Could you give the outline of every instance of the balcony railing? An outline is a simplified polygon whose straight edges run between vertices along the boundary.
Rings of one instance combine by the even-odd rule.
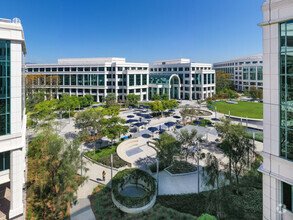
[[[12,20],[10,19],[0,18],[0,22],[9,23],[20,24],[21,22],[19,18],[13,18]]]

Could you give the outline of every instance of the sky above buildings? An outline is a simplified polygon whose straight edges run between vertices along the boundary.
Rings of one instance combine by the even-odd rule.
[[[27,51],[26,61],[32,63],[54,63],[60,58],[107,57],[125,57],[128,62],[147,62],[151,63],[156,60],[182,58],[189,58],[194,62],[216,62],[238,57],[262,53],[262,29],[256,25],[262,21],[261,5],[265,0],[156,0],[17,0],[1,1],[0,14],[3,18],[20,18],[24,29]]]

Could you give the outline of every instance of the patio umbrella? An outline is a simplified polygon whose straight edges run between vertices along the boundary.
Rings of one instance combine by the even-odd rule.
[[[179,129],[183,127],[183,126],[178,125],[177,124],[176,129]]]
[[[203,119],[205,118],[199,117],[200,120]]]
[[[140,105],[138,109],[143,109],[145,107],[142,105]]]
[[[168,111],[170,112],[174,112],[176,111],[172,109],[170,110]]]
[[[176,115],[172,117],[175,118],[180,119],[181,117]]]
[[[161,129],[159,132],[159,134],[161,134],[165,132],[166,130],[165,129]]]
[[[126,123],[130,123],[137,122],[139,121],[136,119],[129,119],[131,120],[127,120]]]
[[[213,118],[211,120],[215,121],[219,121],[221,120],[217,118]]]
[[[146,118],[144,119],[149,119],[154,118],[152,116],[148,115],[144,117]]]
[[[176,122],[168,122],[163,124],[166,125],[168,128],[176,124],[174,123]]]
[[[143,123],[137,122],[139,123],[136,123],[133,125],[139,127],[143,125]]]
[[[202,122],[200,121],[193,121],[194,124],[202,124]]]
[[[132,115],[127,115],[127,118],[134,118],[136,116]]]
[[[149,109],[150,107],[149,106],[145,106],[145,108]]]
[[[149,127],[148,130],[152,132],[152,133],[158,130],[158,128],[154,127]]]

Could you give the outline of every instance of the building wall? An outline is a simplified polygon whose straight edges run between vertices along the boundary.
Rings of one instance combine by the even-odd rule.
[[[180,79],[180,98],[187,100],[198,100],[207,98],[212,96],[215,92],[215,72],[212,68],[212,64],[196,63],[191,63],[189,59],[179,59],[175,60],[169,60],[155,61],[153,65],[150,66],[150,74],[177,74]]]
[[[227,74],[231,74],[231,81],[233,81],[234,86],[236,90],[242,91],[245,89],[249,90],[252,86],[257,88],[258,89],[262,89],[263,87],[263,62],[262,55],[252,55],[254,56],[249,56],[236,59],[232,59],[228,61],[221,62],[213,64],[213,67],[216,71],[216,73],[222,71]],[[255,76],[254,80],[254,77],[251,76]]]
[[[0,77],[2,93],[5,90],[9,96],[6,103],[6,109],[10,116],[7,120],[6,128],[7,126],[6,133],[1,133],[0,138],[0,155],[6,155],[5,160],[9,159],[9,163],[6,163],[5,170],[0,170],[0,184],[10,182],[10,206],[9,219],[22,214],[24,205],[23,202],[23,186],[25,182],[25,177],[24,179],[26,165],[25,164],[25,152],[26,118],[24,109],[23,82],[23,77],[24,73],[23,71],[24,55],[26,52],[22,27],[18,19],[14,19],[13,21],[4,19],[0,19],[0,39],[5,40],[10,43],[10,47],[9,51],[10,57],[7,56],[7,60],[9,60],[10,66],[6,66],[5,71],[7,75],[6,79],[8,80],[5,88],[3,86],[4,79],[3,76],[3,68],[1,71],[2,76]],[[0,160],[3,165],[3,156]],[[5,123],[1,123],[2,129]]]
[[[283,71],[281,71],[280,52],[280,24],[289,20],[293,20],[293,2],[286,0],[268,0],[262,5],[263,17],[263,23],[259,25],[263,27],[263,42],[264,84],[263,88],[264,94],[264,121],[264,145],[263,154],[264,160],[263,164],[259,169],[263,174],[263,219],[269,220],[280,219],[288,220],[293,218],[293,212],[288,210],[283,210],[279,207],[284,203],[283,197],[284,183],[290,185],[293,191],[293,159],[285,158],[281,151],[281,144],[288,141],[290,147],[292,147],[292,143],[281,135],[280,130],[283,123],[288,123],[290,119],[284,120],[282,112],[282,102],[280,99],[283,90],[286,88],[285,83],[280,81]],[[292,81],[287,81],[287,86],[292,87]],[[286,199],[289,195],[285,195]],[[282,116],[283,121],[280,120]]]
[[[67,93],[71,95],[83,96],[87,94],[91,94],[95,97],[95,101],[103,101],[103,98],[108,94],[114,93],[119,101],[124,101],[126,95],[132,93],[140,96],[140,100],[148,100],[147,94],[148,82],[148,72],[149,74],[148,64],[144,63],[124,63],[123,58],[119,58],[119,62],[113,58],[113,61],[107,59],[111,58],[97,58],[96,60],[90,59],[81,59],[80,61],[76,59],[70,59],[62,60],[57,64],[26,64],[26,74],[31,75],[40,74],[45,76],[52,75],[56,75],[62,80],[58,87],[57,98],[63,93]],[[38,79],[38,83],[33,86],[38,89],[47,89],[51,86],[47,86]],[[74,76],[77,82],[73,85],[71,80]],[[134,84],[130,84],[130,78],[134,76]],[[80,85],[78,78],[82,77],[83,81]],[[103,79],[104,83],[99,84],[99,79]],[[97,82],[94,82],[94,77],[98,77]],[[140,84],[136,82],[140,76]],[[66,79],[70,81],[67,83]]]

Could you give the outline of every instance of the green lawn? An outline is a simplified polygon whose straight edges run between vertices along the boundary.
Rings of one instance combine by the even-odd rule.
[[[228,115],[230,110],[230,115],[241,117],[245,117],[259,119],[263,119],[263,104],[261,103],[255,103],[251,102],[239,101],[238,104],[231,104],[224,102],[220,101],[222,102],[214,102],[212,106],[213,108],[217,107],[217,112],[220,112]]]

